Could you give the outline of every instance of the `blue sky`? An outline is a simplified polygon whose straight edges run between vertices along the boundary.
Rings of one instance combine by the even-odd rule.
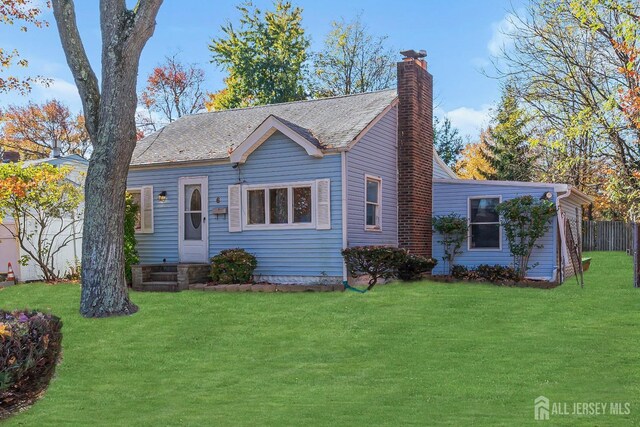
[[[485,67],[491,73],[490,60],[507,41],[502,33],[508,28],[508,14],[512,9],[522,7],[524,0],[412,0],[377,1],[351,0],[298,0],[293,3],[303,8],[303,24],[312,41],[312,49],[319,49],[332,21],[342,17],[349,19],[362,12],[362,19],[374,34],[389,36],[388,43],[397,50],[408,49],[426,49],[429,71],[433,74],[436,114],[448,116],[463,133],[475,137],[480,127],[486,123],[490,108],[499,98],[498,81],[485,76],[481,71]],[[138,86],[142,87],[147,74],[168,55],[178,52],[182,61],[200,65],[206,71],[208,91],[221,89],[224,72],[209,63],[210,55],[207,47],[210,39],[220,34],[220,26],[230,19],[234,23],[240,15],[234,7],[239,2],[218,0],[165,0],[157,19],[156,31],[142,54]],[[50,28],[21,33],[15,28],[0,25],[0,46],[19,49],[22,55],[30,61],[29,73],[53,78],[53,85],[48,88],[36,87],[29,96],[0,95],[0,106],[57,98],[63,100],[75,111],[80,111],[81,105],[61,48],[51,11],[45,15],[51,24]],[[97,1],[76,0],[78,22],[88,55],[96,72],[100,69],[100,38]],[[253,3],[262,8],[269,7],[273,2],[258,0]]]

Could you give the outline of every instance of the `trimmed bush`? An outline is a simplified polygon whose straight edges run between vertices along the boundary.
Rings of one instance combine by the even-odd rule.
[[[457,279],[478,280],[483,280],[493,283],[511,281],[518,281],[518,275],[515,269],[511,267],[499,265],[494,265],[482,264],[470,269],[461,265],[454,265],[452,269],[452,276]]]
[[[444,255],[442,259],[450,273],[454,260],[456,256],[462,254],[461,247],[467,235],[468,227],[467,219],[455,213],[451,213],[447,215],[434,216],[432,220],[432,225],[434,230],[442,238],[437,242],[443,245]]]
[[[413,281],[422,279],[422,274],[431,271],[437,263],[437,260],[417,255],[410,254],[406,254],[404,261],[399,265],[397,274],[399,279],[406,281]]]
[[[62,338],[62,322],[58,317],[34,311],[24,311],[6,312],[0,310],[0,420],[31,404],[44,393],[54,373],[56,365],[60,358]]]
[[[254,271],[257,266],[257,260],[255,256],[245,251],[244,249],[237,248],[224,250],[212,258],[211,273],[211,277],[214,283],[221,284],[242,284],[250,282]]]
[[[497,265],[491,265],[483,264],[477,266],[475,270],[478,275],[480,279],[486,280],[493,283],[497,282],[510,281],[518,281],[518,275],[516,271],[512,268],[507,266]]]
[[[466,279],[469,271],[467,267],[462,265],[453,265],[451,269],[451,274],[454,278],[459,279]]]
[[[405,260],[407,256],[406,250],[387,246],[358,246],[345,249],[342,252],[348,272],[352,277],[356,278],[362,275],[368,275],[370,278],[367,290],[373,288],[379,279],[389,279],[397,276],[398,269]]]

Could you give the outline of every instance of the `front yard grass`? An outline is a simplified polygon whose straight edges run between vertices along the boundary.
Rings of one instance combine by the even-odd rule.
[[[573,279],[553,290],[509,288],[477,284],[414,283],[380,286],[368,293],[294,293],[276,294],[188,292],[176,293],[132,293],[141,311],[132,317],[94,320],[81,318],[78,313],[79,289],[78,285],[22,285],[0,290],[0,308],[11,309],[28,307],[53,311],[64,320],[63,360],[45,397],[25,412],[7,421],[8,425],[420,425],[534,425],[533,399],[543,394],[553,402],[630,402],[632,412],[627,415],[551,415],[552,425],[640,425],[640,290],[632,287],[631,258],[623,253],[595,253],[582,290]]]

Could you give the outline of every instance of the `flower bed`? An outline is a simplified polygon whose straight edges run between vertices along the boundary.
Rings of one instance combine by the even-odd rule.
[[[451,276],[441,275],[436,276],[431,276],[432,281],[448,283],[466,283],[489,284],[498,286],[513,287],[529,288],[548,289],[552,289],[559,286],[560,283],[538,280],[523,279],[519,281],[509,280],[504,280],[492,282],[482,279],[457,279]]]

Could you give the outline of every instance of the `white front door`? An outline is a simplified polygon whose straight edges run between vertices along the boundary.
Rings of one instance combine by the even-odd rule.
[[[208,262],[208,223],[207,219],[208,203],[208,177],[181,177],[179,181],[179,254],[180,262],[185,263],[199,263]]]

